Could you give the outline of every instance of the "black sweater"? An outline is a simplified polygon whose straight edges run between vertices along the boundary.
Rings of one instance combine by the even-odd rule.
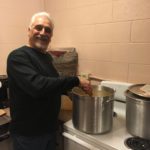
[[[34,49],[27,46],[22,47],[17,49],[11,52],[8,57],[7,64],[7,69],[10,99],[10,107],[11,119],[12,119],[10,127],[10,132],[14,134],[18,134],[30,136],[39,135],[46,133],[53,133],[56,129],[57,119],[60,108],[61,102],[61,94],[74,87],[79,85],[79,79],[76,77],[68,77],[64,78],[60,77],[55,69],[52,64],[52,57],[48,54],[44,54]]]

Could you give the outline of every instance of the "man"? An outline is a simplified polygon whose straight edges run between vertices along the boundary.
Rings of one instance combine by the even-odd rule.
[[[54,26],[52,21],[49,15],[45,12],[41,12],[34,15],[31,19],[28,31],[28,36],[29,38],[28,45],[23,46],[11,52],[8,57],[7,64],[7,70],[9,87],[10,97],[10,112],[12,120],[10,126],[10,131],[13,140],[14,150],[55,150],[55,134],[57,123],[57,119],[60,108],[61,102],[61,95],[75,86],[80,86],[86,91],[90,91],[90,85],[89,81],[82,78],[74,77],[60,77],[55,69],[52,64],[52,58],[46,51],[51,40],[53,34],[53,30]]]

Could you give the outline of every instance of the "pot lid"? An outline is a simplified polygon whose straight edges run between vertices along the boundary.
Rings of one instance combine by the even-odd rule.
[[[146,84],[136,84],[131,86],[130,86],[128,90],[132,93],[139,96],[146,98],[150,98],[150,85]]]

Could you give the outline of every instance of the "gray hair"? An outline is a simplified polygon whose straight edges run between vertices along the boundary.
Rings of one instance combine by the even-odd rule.
[[[50,15],[51,14],[49,14],[46,12],[37,12],[39,13],[35,13],[32,17],[30,21],[29,27],[30,29],[32,25],[36,18],[37,17],[43,16],[47,18],[51,24],[52,25],[52,29],[54,29],[54,24],[52,19]]]

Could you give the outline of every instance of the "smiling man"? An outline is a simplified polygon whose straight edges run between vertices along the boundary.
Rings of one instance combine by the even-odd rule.
[[[53,65],[52,61],[52,57],[47,53],[47,49],[52,37],[53,33],[54,26],[51,18],[47,12],[41,12],[34,15],[31,20],[28,30],[28,38],[29,36],[28,44],[14,50],[9,54],[7,61],[7,69],[9,90],[10,100],[10,111],[11,117],[10,132],[13,140],[14,150],[55,150],[56,146],[55,135],[57,125],[57,121],[61,103],[61,95],[71,89],[75,86],[80,86],[87,91],[91,90],[90,82],[82,78],[74,77],[60,77]]]
[[[30,46],[37,49],[41,50],[43,53],[46,52],[48,46],[53,34],[53,30],[54,26],[52,21],[48,15],[49,14],[45,14],[45,16],[38,17],[38,14],[36,14],[32,17],[31,22],[28,30],[29,34],[28,33],[29,37],[29,46]]]

